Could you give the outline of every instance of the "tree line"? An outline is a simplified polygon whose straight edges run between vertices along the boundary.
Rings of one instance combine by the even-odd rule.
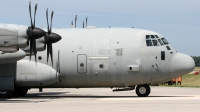
[[[194,60],[195,61],[195,65],[196,67],[200,67],[200,56],[191,56]]]

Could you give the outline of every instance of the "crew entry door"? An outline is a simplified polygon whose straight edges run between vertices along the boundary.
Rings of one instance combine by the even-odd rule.
[[[83,54],[79,54],[78,56],[77,54],[77,72],[81,74],[87,73],[87,55]]]

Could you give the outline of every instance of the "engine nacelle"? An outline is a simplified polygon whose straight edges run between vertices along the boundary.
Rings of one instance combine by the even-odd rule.
[[[7,46],[9,47],[5,46],[0,46],[0,51],[2,51],[2,53],[14,53],[18,51],[20,49],[16,46]]]
[[[14,53],[5,53],[4,55],[4,52],[0,53],[0,64],[11,63],[11,62],[15,62],[22,59],[26,56],[25,52],[21,50],[18,51]]]
[[[27,31],[28,27],[26,26],[19,25],[9,24],[0,24],[0,46],[16,46],[20,48],[24,48],[28,46]]]
[[[41,63],[37,63],[37,66],[35,62],[30,62],[27,60],[21,60],[17,62],[17,68],[16,81],[16,85],[22,87],[41,87],[53,84],[59,81],[59,74],[56,70],[49,66]]]

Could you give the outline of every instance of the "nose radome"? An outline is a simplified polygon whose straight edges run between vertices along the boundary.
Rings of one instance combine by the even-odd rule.
[[[195,66],[194,60],[189,56],[185,54],[181,53],[176,53],[173,57],[171,61],[171,76],[172,78],[176,78],[176,77],[184,75],[194,70]]]

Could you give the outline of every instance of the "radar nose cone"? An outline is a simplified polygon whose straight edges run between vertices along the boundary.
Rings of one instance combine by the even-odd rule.
[[[194,60],[189,56],[185,54],[181,53],[176,53],[173,57],[171,61],[171,77],[173,78],[184,75],[194,70],[195,66]]]

